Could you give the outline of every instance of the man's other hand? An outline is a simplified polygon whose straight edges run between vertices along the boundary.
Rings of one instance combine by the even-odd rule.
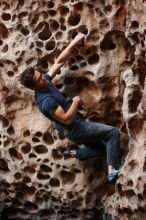
[[[73,102],[80,103],[81,99],[79,96],[76,96],[73,98]]]

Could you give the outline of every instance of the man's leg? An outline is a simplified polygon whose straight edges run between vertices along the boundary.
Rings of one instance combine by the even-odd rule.
[[[75,157],[80,160],[84,160],[93,158],[101,156],[106,156],[106,143],[103,141],[95,141],[97,142],[83,143],[84,147],[82,147],[76,150],[73,150],[65,151],[64,154],[65,157],[69,157],[68,156],[73,158]]]
[[[95,141],[97,142],[84,143],[84,147],[76,150],[76,158],[78,158],[80,160],[84,160],[96,157],[102,156],[106,156],[106,143],[103,141]]]
[[[82,123],[78,123],[71,134],[67,135],[67,139],[68,138],[72,141],[79,143],[91,143],[99,141],[103,141],[106,142],[107,158],[107,163],[108,165],[117,164],[119,163],[120,143],[120,135],[119,130],[118,128],[107,125],[97,123],[93,122],[80,122]],[[97,145],[96,145],[97,147],[99,146]]]
[[[113,172],[114,168],[118,166],[120,162],[119,154],[120,152],[120,135],[119,130],[118,128],[102,124],[91,122],[80,122],[82,123],[78,123],[71,135],[69,133],[69,139],[73,140],[73,141],[81,143],[97,141],[97,140],[101,140],[106,142],[107,158],[108,169],[108,173],[111,174]]]

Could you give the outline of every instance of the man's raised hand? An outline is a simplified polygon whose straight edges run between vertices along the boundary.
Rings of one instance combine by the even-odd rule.
[[[50,69],[49,72],[49,76],[50,74],[51,78],[54,78],[56,75],[58,71],[65,63],[70,57],[72,53],[71,53],[73,49],[76,45],[81,46],[81,44],[84,42],[82,42],[85,36],[86,35],[82,33],[78,33],[78,34],[71,42],[62,52],[56,60],[54,64]]]
[[[76,96],[73,98],[73,102],[80,103],[81,99],[79,96]]]

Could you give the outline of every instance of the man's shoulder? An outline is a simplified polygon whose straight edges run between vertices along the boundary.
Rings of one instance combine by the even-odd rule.
[[[38,104],[39,102],[44,100],[46,98],[50,98],[50,95],[47,93],[35,92],[35,99]]]

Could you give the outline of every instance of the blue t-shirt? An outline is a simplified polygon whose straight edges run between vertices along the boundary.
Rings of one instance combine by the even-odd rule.
[[[36,103],[40,111],[48,118],[55,122],[55,127],[56,125],[57,130],[63,132],[65,128],[69,127],[68,126],[58,121],[52,117],[52,113],[56,110],[59,105],[63,108],[65,112],[69,109],[70,105],[69,102],[66,101],[64,97],[51,81],[51,77],[47,74],[49,73],[45,73],[44,76],[45,78],[48,82],[48,92],[35,92],[35,97]],[[78,114],[75,120],[79,120],[79,116]]]

